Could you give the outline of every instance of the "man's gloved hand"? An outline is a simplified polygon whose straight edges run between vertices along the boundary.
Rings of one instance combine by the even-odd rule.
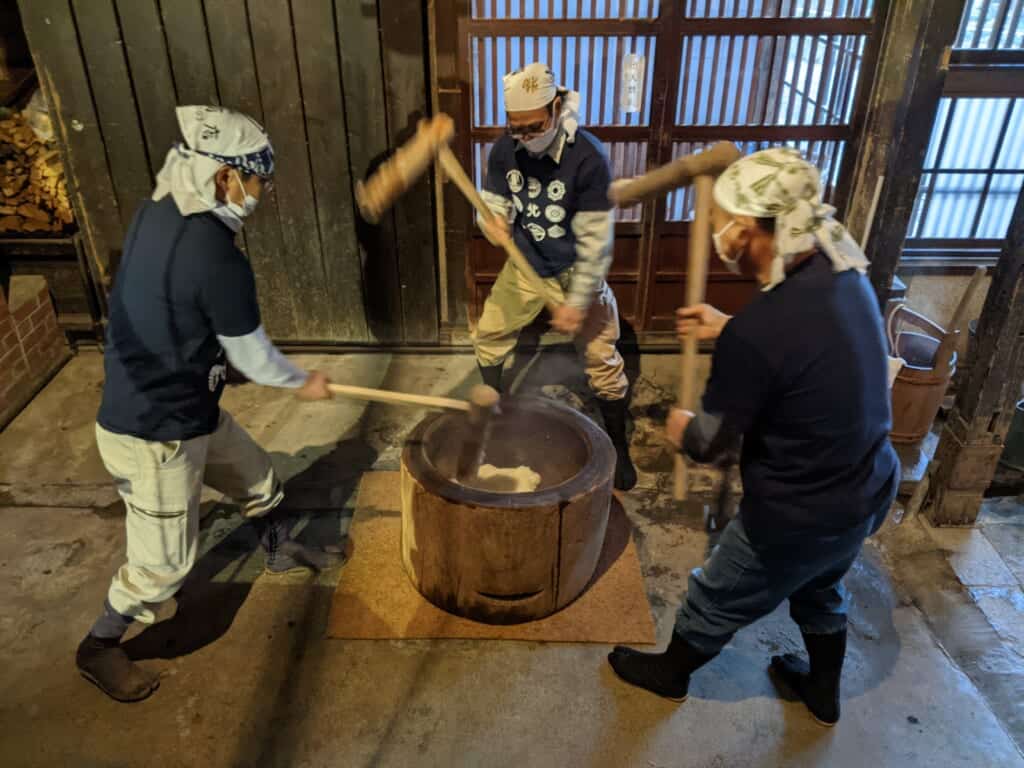
[[[566,304],[562,304],[554,310],[552,317],[552,326],[559,332],[575,336],[579,331],[582,325],[585,315],[584,311],[570,306]]]
[[[672,407],[670,410],[668,418],[666,422],[666,437],[669,443],[673,445],[677,450],[681,450],[684,436],[686,428],[695,415],[693,412],[684,409]]]
[[[333,396],[329,388],[330,380],[323,373],[316,371],[310,371],[305,383],[300,388],[296,390],[296,396],[300,399],[310,401],[330,399]]]

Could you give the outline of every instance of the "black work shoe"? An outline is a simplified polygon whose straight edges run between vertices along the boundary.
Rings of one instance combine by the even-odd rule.
[[[825,635],[803,635],[810,663],[793,654],[772,657],[770,669],[776,682],[780,682],[802,700],[817,722],[828,727],[834,726],[840,719],[840,679],[846,644],[846,630],[837,633]]]
[[[500,393],[502,392],[502,379],[504,363],[490,366],[483,366],[478,363],[478,367],[484,384],[491,387]]]
[[[637,474],[629,453],[629,443],[627,435],[627,418],[628,412],[626,400],[606,400],[598,398],[599,405],[606,431],[612,442],[616,452],[616,460],[614,486],[617,490],[628,491],[635,487],[637,480]]]
[[[276,510],[261,518],[255,518],[253,522],[260,536],[260,543],[266,554],[265,565],[265,572],[276,575],[284,574],[300,570],[322,571],[332,567],[344,564],[346,557],[341,547],[335,551],[303,544],[290,537],[290,532],[294,522],[290,517]]]
[[[691,674],[712,659],[714,655],[703,654],[695,649],[678,634],[673,633],[669,646],[664,653],[646,653],[622,646],[616,646],[608,657],[609,663],[617,675],[626,682],[676,702],[683,702],[687,697]]]
[[[76,663],[81,675],[113,699],[122,702],[134,702],[143,700],[152,694],[159,686],[159,678],[150,674],[130,660],[118,641],[105,641],[88,634],[79,645],[76,655]]]

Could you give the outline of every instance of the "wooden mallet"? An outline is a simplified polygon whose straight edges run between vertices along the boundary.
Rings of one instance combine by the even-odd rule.
[[[439,148],[448,144],[454,135],[454,123],[448,115],[441,113],[430,119],[419,120],[416,132],[412,138],[396,150],[390,158],[380,165],[366,182],[357,182],[355,190],[356,201],[363,218],[371,223],[377,224],[381,217],[405,191],[415,184],[432,164]]]
[[[385,211],[426,172],[436,158],[444,173],[457,187],[476,210],[482,220],[490,223],[494,216],[448,146],[454,135],[454,122],[448,115],[441,113],[428,120],[421,120],[414,136],[403,145],[365,181],[356,184],[356,199],[363,219],[376,224]],[[560,302],[552,299],[547,285],[531,266],[510,235],[500,243],[509,258],[530,283],[539,296],[543,297],[549,311],[553,311]]]
[[[344,397],[380,403],[463,412],[467,414],[468,429],[465,433],[457,464],[456,478],[461,480],[475,476],[484,452],[490,431],[492,416],[497,413],[500,396],[496,390],[486,385],[477,385],[471,390],[469,400],[464,400],[331,383],[327,386],[332,393]]]
[[[476,477],[490,434],[493,416],[499,413],[500,394],[490,386],[478,385],[471,390],[469,400],[468,429],[462,444],[456,466],[456,479],[462,481]]]
[[[732,142],[720,142],[703,152],[684,156],[634,179],[614,183],[609,193],[613,203],[621,207],[629,206],[650,198],[660,196],[680,187],[694,185],[694,217],[689,229],[689,248],[685,305],[692,306],[704,301],[711,234],[710,219],[714,178],[742,155]],[[696,364],[698,343],[695,335],[689,335],[683,343],[682,348],[679,407],[693,411],[696,406]],[[674,496],[676,500],[685,500],[687,496],[688,466],[682,454],[678,454],[675,459]]]

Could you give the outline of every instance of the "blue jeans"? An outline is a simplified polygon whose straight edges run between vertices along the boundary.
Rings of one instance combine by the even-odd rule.
[[[741,515],[729,523],[707,562],[690,574],[687,596],[677,616],[675,631],[700,652],[713,656],[726,645],[737,631],[775,610],[783,600],[789,599],[791,616],[805,634],[832,634],[845,629],[848,598],[841,581],[858,556],[864,540],[882,525],[887,508],[855,527],[837,532],[799,530],[772,535],[770,541],[751,543]]]

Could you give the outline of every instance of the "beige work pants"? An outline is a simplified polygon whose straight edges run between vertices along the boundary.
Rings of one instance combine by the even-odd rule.
[[[266,514],[283,500],[283,490],[266,452],[223,410],[215,433],[183,441],[152,442],[129,436],[114,434],[97,425],[96,434],[100,454],[126,506],[127,561],[114,575],[107,596],[115,611],[147,624],[155,621],[154,606],[175,595],[193,566],[197,552],[200,499],[204,484],[235,500],[249,518]]]
[[[545,301],[511,261],[506,261],[486,301],[473,338],[477,360],[483,367],[501,364],[513,350],[521,330],[532,322],[544,308]],[[616,401],[625,397],[629,385],[624,372],[624,362],[616,347],[620,335],[617,305],[614,295],[606,282],[602,282],[584,320],[583,325],[575,340],[576,346],[584,361],[584,367],[591,389],[599,398]],[[551,299],[562,300],[572,274],[570,270],[558,276],[544,279]]]

